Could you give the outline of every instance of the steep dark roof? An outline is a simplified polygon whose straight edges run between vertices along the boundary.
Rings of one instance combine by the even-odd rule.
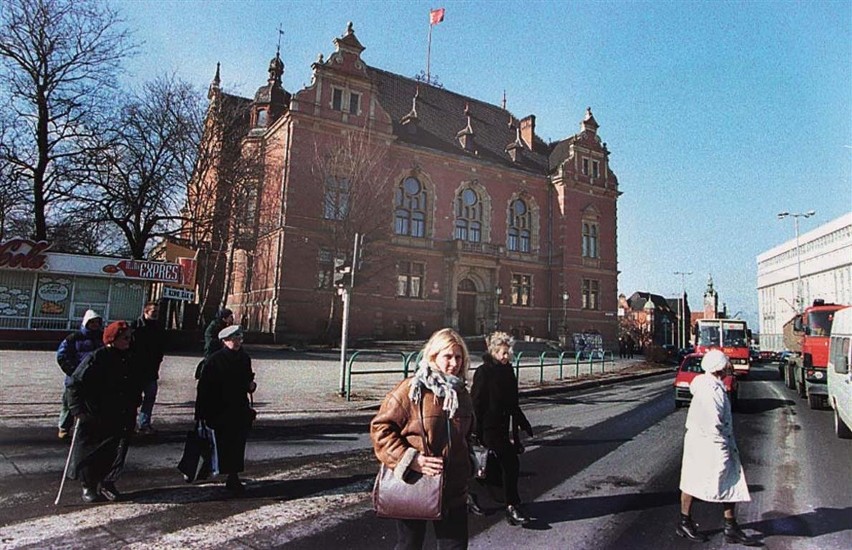
[[[517,140],[516,130],[509,127],[510,115],[516,126],[520,121],[508,111],[497,106],[379,69],[368,67],[369,76],[378,88],[380,103],[393,120],[394,133],[403,141],[430,148],[462,155],[467,155],[545,175],[548,170],[548,146],[538,137],[534,137],[534,150],[525,149],[521,161],[514,163],[506,152],[506,147]],[[466,105],[469,106],[476,150],[478,155],[465,151],[457,141],[457,134],[467,126],[467,119],[464,114]],[[416,132],[410,133],[399,121],[412,110],[412,100],[418,87]]]
[[[636,291],[626,300],[632,311],[639,311],[643,310],[646,303],[650,300],[654,305],[656,311],[674,311],[670,306],[669,302],[662,296],[646,292]]]

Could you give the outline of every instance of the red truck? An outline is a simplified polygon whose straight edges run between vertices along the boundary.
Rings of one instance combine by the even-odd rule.
[[[845,305],[826,303],[822,299],[817,299],[801,313],[797,314],[784,325],[784,344],[792,352],[780,368],[786,387],[796,390],[800,397],[807,398],[809,406],[813,409],[822,407],[827,401],[826,369],[828,361],[829,341],[835,312],[846,307]]]

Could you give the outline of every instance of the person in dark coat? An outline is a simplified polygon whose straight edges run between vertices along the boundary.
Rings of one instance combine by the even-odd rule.
[[[131,349],[134,355],[135,363],[139,370],[139,376],[142,384],[143,398],[137,421],[137,430],[143,434],[149,434],[155,432],[151,426],[152,414],[158,391],[159,370],[164,356],[164,335],[158,320],[159,308],[157,302],[149,302],[144,305],[142,315],[132,323],[133,339]]]
[[[103,346],[102,316],[90,309],[85,312],[80,329],[68,335],[60,344],[57,350],[56,359],[65,376],[61,409],[58,424],[58,438],[63,439],[67,438],[73,424],[73,418],[69,411],[65,389],[70,384],[73,373],[82,363],[85,358],[97,349]]]
[[[74,373],[67,391],[69,407],[77,423],[77,434],[72,448],[69,478],[81,480],[83,491],[83,501],[89,503],[105,498],[112,501],[120,499],[120,495],[114,484],[121,472],[125,463],[129,439],[135,423],[136,410],[141,401],[141,385],[131,360],[132,356],[130,352],[131,332],[130,326],[125,321],[118,321],[110,324],[103,333],[104,346],[88,356]]]
[[[233,493],[240,493],[244,488],[238,474],[244,470],[244,459],[246,442],[255,414],[250,404],[248,395],[256,390],[250,357],[242,348],[243,334],[240,325],[232,325],[221,330],[218,336],[224,347],[208,358],[197,386],[196,410],[196,420],[203,422],[214,432],[218,462],[218,473],[227,475],[226,488]]]
[[[207,359],[223,347],[222,341],[219,337],[219,333],[225,328],[232,325],[234,321],[233,312],[227,308],[223,308],[218,311],[216,316],[208,325],[205,331],[204,359]]]
[[[505,495],[506,513],[507,522],[513,525],[525,525],[531,521],[524,512],[520,505],[521,500],[518,492],[519,460],[518,456],[524,449],[519,436],[519,429],[523,429],[531,438],[533,434],[532,427],[520,409],[518,397],[518,383],[511,365],[513,338],[505,332],[495,332],[487,338],[488,351],[483,357],[483,363],[475,371],[471,392],[476,420],[476,435],[480,442],[494,453],[502,471],[502,483]],[[471,506],[473,512],[478,508],[474,502]]]

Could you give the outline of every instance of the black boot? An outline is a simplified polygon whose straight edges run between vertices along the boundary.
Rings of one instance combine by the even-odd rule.
[[[506,509],[506,518],[507,522],[511,525],[520,525],[522,526],[528,524],[531,520],[522,510],[519,505],[509,505]]]
[[[106,499],[112,502],[118,501],[121,497],[121,493],[118,491],[113,482],[104,482],[100,484],[99,494]]]
[[[472,493],[468,493],[467,500],[467,506],[468,512],[478,516],[483,516],[486,514],[479,505],[476,498]]]
[[[82,500],[86,503],[92,503],[97,502],[101,500],[101,496],[95,488],[89,487],[84,485],[82,489]]]
[[[243,484],[239,478],[237,474],[229,474],[226,483],[226,489],[234,494],[239,494],[243,492],[245,488]]]
[[[724,535],[725,543],[735,543],[747,546],[762,546],[761,542],[751,538],[742,531],[736,521],[736,519],[731,519],[725,518]]]
[[[676,534],[689,540],[695,542],[707,542],[707,537],[698,531],[697,525],[689,515],[680,514],[680,520],[676,528]]]

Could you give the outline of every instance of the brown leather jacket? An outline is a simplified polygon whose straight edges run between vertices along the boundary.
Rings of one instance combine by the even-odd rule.
[[[459,405],[455,416],[450,420],[451,446],[447,446],[447,414],[441,409],[441,400],[424,388],[423,395],[423,421],[432,456],[445,455],[443,500],[445,510],[465,504],[469,480],[472,475],[468,441],[473,429],[473,409],[470,396],[466,389],[458,392]],[[423,452],[422,430],[420,419],[420,406],[409,399],[410,377],[398,384],[385,398],[378,413],[371,421],[371,436],[376,457],[399,476],[404,474],[417,452]]]

